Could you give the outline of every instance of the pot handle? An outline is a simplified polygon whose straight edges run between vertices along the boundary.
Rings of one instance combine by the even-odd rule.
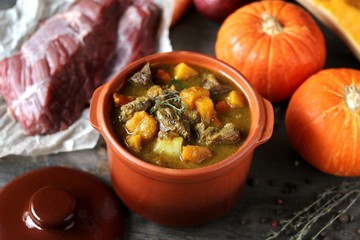
[[[101,93],[104,86],[105,85],[102,85],[95,90],[92,96],[90,104],[89,117],[90,124],[99,132],[102,133],[102,130],[98,121],[98,113],[97,115],[98,104],[100,93]]]
[[[265,113],[266,119],[265,117],[264,129],[260,138],[258,142],[260,144],[262,144],[269,140],[272,135],[273,131],[274,123],[274,112],[273,107],[270,101],[267,100],[263,98],[262,99],[264,105]]]

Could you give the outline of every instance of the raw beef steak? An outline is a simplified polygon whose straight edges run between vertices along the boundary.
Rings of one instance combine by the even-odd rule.
[[[89,100],[95,88],[101,84],[105,67],[109,57],[114,50],[117,37],[117,28],[122,9],[126,8],[127,1],[113,0],[80,0],[70,7],[66,12],[56,15],[43,23],[37,31],[23,45],[18,53],[0,62],[0,94],[5,98],[10,116],[19,122],[27,134],[31,135],[52,133],[66,128],[78,119]]]
[[[117,45],[115,52],[111,59],[107,72],[107,79],[110,79],[124,67],[129,63],[142,57],[151,54],[155,52],[158,29],[161,15],[161,10],[159,6],[151,0],[133,0],[132,4],[126,9],[119,22],[117,33],[118,34]]]

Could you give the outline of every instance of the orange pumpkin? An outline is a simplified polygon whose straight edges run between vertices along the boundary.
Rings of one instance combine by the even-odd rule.
[[[285,120],[288,136],[293,146],[305,160],[323,172],[340,176],[360,176],[360,71],[356,70],[343,68],[344,69],[331,69],[323,70],[312,76],[301,85],[295,92],[291,98],[286,112],[286,116]]]
[[[303,9],[297,5],[283,1],[261,1],[252,3],[240,8],[229,16],[223,23],[219,29],[215,46],[216,57],[228,63],[240,71],[253,85],[258,92],[264,97],[273,102],[279,102],[288,99],[300,84],[311,75],[322,69],[325,63],[326,55],[326,47],[323,34],[311,16]]]

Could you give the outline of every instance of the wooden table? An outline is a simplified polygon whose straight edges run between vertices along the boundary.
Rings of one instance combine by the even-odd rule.
[[[324,174],[313,168],[303,161],[291,147],[287,137],[284,125],[284,118],[287,102],[274,104],[275,118],[274,132],[271,140],[256,149],[249,175],[250,180],[243,193],[241,200],[228,213],[216,220],[200,226],[189,228],[175,228],[157,225],[142,218],[124,208],[124,214],[126,225],[124,239],[248,239],[265,239],[265,234],[272,230],[278,229],[277,225],[281,219],[286,219],[296,212],[315,200],[318,193],[331,186],[342,182],[346,179]],[[48,166],[66,166],[87,171],[96,175],[110,185],[109,174],[107,163],[106,147],[102,138],[95,149],[35,157],[10,156],[0,159],[0,188],[15,177],[30,170]],[[214,45],[219,24],[206,19],[199,14],[192,8],[179,23],[170,32],[172,42],[174,50],[190,50],[208,54],[214,56]],[[359,69],[359,63],[340,39],[319,23],[325,35],[328,52],[326,68],[335,67],[350,67]],[[355,206],[351,209],[352,221],[348,223],[341,223],[337,220],[328,231],[328,235],[319,239],[360,239],[360,235],[356,232],[360,225],[360,202],[356,202]],[[2,0],[0,7],[7,6]],[[354,181],[358,179],[353,178],[345,180]]]

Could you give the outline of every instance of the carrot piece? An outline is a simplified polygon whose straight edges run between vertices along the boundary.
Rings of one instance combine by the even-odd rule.
[[[199,98],[195,101],[196,110],[197,109],[202,119],[205,123],[210,123],[212,118],[216,117],[216,113],[214,107],[213,101],[208,97],[204,96]]]
[[[162,82],[168,84],[170,83],[172,79],[171,75],[167,72],[161,69],[158,69],[156,72],[156,78]]]
[[[224,113],[228,111],[230,108],[230,107],[226,101],[222,100],[218,102],[215,105],[215,110],[220,113]]]
[[[120,93],[114,93],[113,96],[114,102],[116,106],[121,106],[126,104],[130,102],[131,100],[131,98],[127,96]]]
[[[158,131],[158,125],[156,120],[150,115],[144,111],[140,111],[135,113],[132,118],[128,120],[125,124],[125,126],[128,132],[132,134],[136,134],[140,135],[142,140],[147,141],[148,141],[154,138]]]
[[[138,134],[134,134],[136,135],[128,135],[125,140],[126,140],[126,143],[130,149],[134,150],[136,152],[140,152],[142,148],[142,140],[140,135]]]
[[[188,162],[199,163],[212,156],[212,151],[208,148],[203,146],[189,145],[185,145],[187,146],[183,146],[182,150],[181,159],[184,161]]]
[[[239,92],[234,90],[230,92],[226,98],[226,102],[233,108],[242,107],[244,107],[246,102],[245,97]]]
[[[211,117],[211,125],[213,125],[217,127],[219,127],[223,126],[223,125],[220,119],[216,116],[215,115],[212,119]]]

